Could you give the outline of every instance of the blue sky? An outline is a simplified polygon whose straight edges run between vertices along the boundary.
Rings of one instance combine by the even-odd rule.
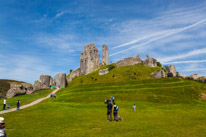
[[[164,64],[174,64],[178,72],[188,75],[195,73],[205,76],[206,68],[206,1],[204,0],[125,0],[40,0],[6,0],[0,0],[0,79],[11,79],[24,81],[32,83],[39,78],[40,74],[49,74],[53,76],[57,73],[61,72],[68,73],[70,69],[76,69],[80,64],[80,53],[85,45],[93,42],[98,49],[101,57],[102,51],[102,45],[106,44],[109,48],[110,61],[115,62],[121,59],[139,54],[142,59],[145,59],[147,54],[157,59]]]

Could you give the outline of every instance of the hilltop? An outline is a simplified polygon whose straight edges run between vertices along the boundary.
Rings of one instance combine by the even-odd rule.
[[[95,71],[94,71],[87,75],[83,75],[75,78],[68,84],[68,86],[72,86],[82,84],[88,84],[101,83],[120,82],[134,80],[153,79],[155,78],[150,74],[162,68],[160,67],[150,67],[146,66],[143,64],[130,65],[124,66],[120,66],[118,67],[114,64],[109,64],[111,65],[107,65],[101,66],[101,68]],[[108,73],[103,75],[99,75],[99,70],[103,70],[101,69],[108,69]]]

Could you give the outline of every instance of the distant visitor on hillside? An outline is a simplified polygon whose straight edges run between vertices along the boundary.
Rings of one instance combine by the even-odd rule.
[[[0,137],[7,137],[6,132],[5,123],[4,122],[4,118],[2,117],[0,117]]]
[[[135,113],[136,111],[136,105],[134,103],[133,107]]]
[[[17,110],[19,110],[20,106],[20,100],[18,100],[17,103]]]
[[[107,104],[107,121],[112,121],[112,105],[110,100]]]
[[[3,111],[5,111],[6,107],[6,98],[4,98],[3,105]]]

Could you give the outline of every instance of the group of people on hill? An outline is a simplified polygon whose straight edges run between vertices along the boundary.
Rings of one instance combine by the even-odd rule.
[[[105,100],[105,102],[107,105],[107,121],[112,121],[112,113],[113,111],[114,121],[118,121],[117,117],[117,113],[119,109],[114,100],[114,98],[115,97],[111,96],[111,100]]]
[[[105,102],[107,105],[107,121],[112,121],[112,113],[113,111],[114,121],[118,121],[118,119],[123,120],[123,118],[122,117],[117,115],[119,113],[117,113],[119,109],[119,108],[116,104],[114,100],[115,99],[112,95],[110,100],[105,100]],[[134,112],[136,112],[136,106],[134,103],[133,108]]]
[[[3,111],[5,111],[7,106],[7,111],[9,108],[10,110],[10,104],[9,103],[5,103],[7,102],[6,99],[7,98],[4,98],[3,103]],[[17,110],[21,109],[20,108],[20,100],[18,100],[16,106]],[[1,137],[1,136],[0,135],[0,137]]]
[[[56,94],[51,94],[50,97],[52,98],[56,98]]]

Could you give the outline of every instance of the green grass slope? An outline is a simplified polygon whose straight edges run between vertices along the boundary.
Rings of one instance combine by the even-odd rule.
[[[117,82],[135,80],[149,79],[153,79],[153,77],[151,75],[151,73],[161,69],[160,67],[149,67],[142,64],[141,64],[126,66],[117,67],[113,64],[106,66],[102,66],[101,69],[109,68],[109,70],[110,70],[108,74],[102,75],[101,76],[97,73],[99,73],[99,70],[93,72],[87,75],[79,76],[81,77],[77,77],[67,86],[72,86],[82,84],[102,83],[106,83]]]
[[[21,136],[22,137],[51,137],[56,136],[60,137],[99,136],[122,136],[129,137],[133,136],[144,137],[175,137],[179,136],[184,137],[204,137],[206,134],[206,101],[200,99],[200,94],[206,92],[206,85],[198,82],[176,78],[153,79],[149,74],[154,68],[147,67],[148,72],[143,75],[135,75],[136,79],[130,79],[130,76],[141,71],[141,67],[134,65],[136,66],[125,67],[118,67],[109,72],[122,71],[119,76],[115,73],[119,79],[113,80],[112,74],[104,75],[100,77],[94,72],[86,76],[82,76],[74,79],[68,87],[59,91],[56,99],[49,99],[40,104],[34,106],[27,109],[12,113],[4,114],[6,125],[8,136],[17,137]],[[106,106],[103,101],[110,98],[110,96],[114,96],[119,109],[118,114],[124,118],[123,122],[111,121],[113,122],[107,122],[106,113]],[[137,111],[134,113],[132,107],[135,103],[137,107]],[[94,77],[99,80],[94,81],[90,77]],[[131,71],[131,75],[125,74]],[[139,67],[139,68],[132,70],[134,67]]]

